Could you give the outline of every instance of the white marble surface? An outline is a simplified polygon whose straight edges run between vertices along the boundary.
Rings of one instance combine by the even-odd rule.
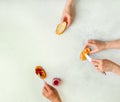
[[[120,102],[120,77],[110,73],[107,73],[107,77],[101,74],[94,70],[93,66],[87,61],[83,62],[79,60],[79,54],[84,44],[88,39],[111,40],[115,39],[120,38],[120,0],[76,0],[75,7],[75,13],[76,15],[73,23],[70,28],[66,30],[64,34],[60,36],[55,35],[54,31],[55,31],[56,26],[59,22],[64,4],[66,0],[4,0],[0,0],[0,102],[50,102],[42,96],[41,91],[43,86],[43,82],[34,74],[34,68],[37,64],[43,66],[47,73],[47,77],[46,79],[51,85],[52,78],[57,77],[61,78],[62,82],[60,86],[56,87],[59,92],[63,102]],[[106,50],[108,51],[103,51],[94,55],[94,57],[99,58],[107,58],[112,60],[120,64],[120,50]]]

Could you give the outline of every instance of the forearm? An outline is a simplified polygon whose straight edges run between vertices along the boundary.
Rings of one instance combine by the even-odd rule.
[[[120,39],[112,41],[110,41],[106,42],[106,49],[120,49]]]
[[[66,8],[71,7],[73,6],[73,1],[75,0],[66,0],[65,7],[65,8],[68,7]]]

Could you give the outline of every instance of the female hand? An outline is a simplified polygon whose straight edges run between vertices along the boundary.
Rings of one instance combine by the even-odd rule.
[[[61,100],[57,91],[55,88],[45,82],[42,92],[43,96],[50,100],[52,102],[61,102]]]
[[[72,21],[72,7],[70,5],[69,7],[65,7],[62,14],[61,21],[62,22],[66,21],[65,22],[67,23],[67,27],[69,27]]]
[[[92,50],[90,52],[91,54],[94,53],[101,51],[105,49],[106,49],[106,42],[98,40],[88,40],[85,45],[84,48],[84,49],[88,47],[92,47]]]
[[[117,64],[109,60],[105,59],[92,59],[92,62],[96,70],[103,73],[104,72],[112,72],[113,70],[114,69],[115,69]]]

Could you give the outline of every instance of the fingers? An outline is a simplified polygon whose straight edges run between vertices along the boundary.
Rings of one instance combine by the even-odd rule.
[[[45,86],[45,84],[42,90],[42,94],[45,96],[47,96],[48,91]]]
[[[96,70],[99,70],[99,62],[93,59],[92,58],[92,62]]]
[[[42,92],[42,93],[45,97],[49,97],[47,96],[53,91],[55,90],[51,87],[53,86],[51,86],[45,82]]]
[[[93,46],[93,44],[89,42],[87,42],[83,48],[84,48],[84,49],[88,47]]]
[[[42,92],[47,93],[49,91],[45,88],[47,87],[43,87],[43,88]]]
[[[102,60],[98,59],[92,59],[92,62],[96,62],[98,63]]]
[[[97,59],[92,59],[92,62],[95,67],[99,67],[101,62],[101,60]]]
[[[64,21],[67,23],[67,27],[69,27],[72,21],[72,20],[71,16],[67,15],[66,15],[61,18],[61,22],[65,22]]]
[[[92,62],[96,70],[106,75],[105,71],[103,70],[102,61],[103,60],[97,59],[92,59]]]
[[[69,27],[71,23],[72,19],[69,15],[67,18],[67,27]]]
[[[44,87],[45,87],[47,91],[51,90],[51,87],[53,86],[51,86],[45,82]]]
[[[44,92],[42,93],[46,93],[49,92],[50,88],[46,82],[45,82],[44,86],[42,91]]]
[[[88,40],[84,47],[82,48],[84,49],[90,47],[95,48],[91,50],[90,53],[91,54],[92,54],[98,51],[98,49],[97,49],[95,44],[95,40]]]

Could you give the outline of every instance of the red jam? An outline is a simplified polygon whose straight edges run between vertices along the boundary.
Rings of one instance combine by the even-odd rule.
[[[36,75],[41,74],[41,69],[37,68],[35,71],[35,73],[38,74]]]
[[[56,79],[54,82],[54,85],[58,85],[59,83],[58,79],[57,81]]]
[[[60,78],[53,78],[53,83],[52,84],[56,86],[58,86],[60,84],[61,80]]]

